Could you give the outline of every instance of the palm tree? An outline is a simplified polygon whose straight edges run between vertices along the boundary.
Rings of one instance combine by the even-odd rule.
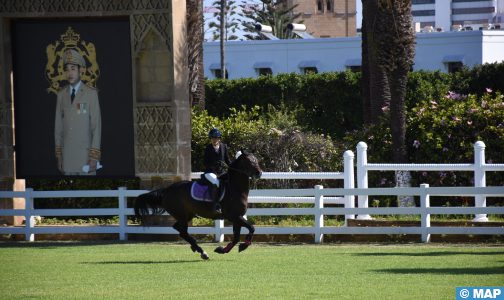
[[[415,35],[412,24],[411,0],[397,0],[395,1],[382,1],[381,11],[385,20],[384,24],[386,29],[390,29],[384,32],[382,44],[384,46],[378,61],[378,63],[384,67],[389,76],[390,104],[390,123],[392,135],[393,157],[394,162],[403,163],[407,162],[407,154],[405,140],[406,127],[405,116],[405,103],[406,89],[408,74],[411,70],[414,62],[414,53]]]
[[[186,3],[187,32],[188,54],[189,78],[190,102],[192,106],[196,106],[203,110],[205,106],[204,68],[203,70],[203,42],[204,38],[203,15],[203,0],[188,0]]]
[[[362,87],[364,114],[364,122],[370,124],[375,124],[379,122],[380,118],[383,114],[383,108],[389,106],[391,97],[388,82],[388,77],[384,67],[382,64],[377,63],[380,55],[380,39],[382,35],[380,23],[385,21],[379,16],[379,2],[382,0],[363,0],[362,47]]]
[[[236,13],[236,1],[232,0],[216,0],[213,4],[218,10],[213,14],[217,21],[209,23],[209,29],[218,29],[218,34],[215,30],[213,33],[213,40],[220,40],[221,72],[220,78],[226,79],[225,54],[225,41],[230,40],[235,40],[239,37],[233,34],[238,30],[239,23],[234,16]]]
[[[216,41],[221,39],[221,36],[223,36],[225,40],[236,40],[239,38],[236,34],[240,29],[240,23],[237,17],[238,13],[238,6],[236,1],[232,0],[228,0],[224,1],[220,0],[213,1],[213,5],[216,9],[213,15],[216,21],[212,21],[208,23],[208,27],[212,34],[212,40]],[[225,29],[223,35],[221,32],[221,26]],[[225,9],[221,10],[223,6]],[[222,19],[225,22],[221,22]]]
[[[262,39],[264,38],[256,34],[255,25],[258,23],[271,26],[273,30],[273,34],[280,39],[285,39],[292,38],[291,32],[287,29],[287,25],[294,22],[297,18],[301,17],[301,13],[294,14],[293,10],[299,5],[296,5],[289,7],[287,0],[261,0],[262,5],[241,5],[242,9],[242,15],[245,19],[242,23],[245,32],[250,32],[244,36],[252,40]]]
[[[221,64],[221,78],[225,80],[226,78],[225,54],[225,39],[227,35],[226,32],[226,11],[227,5],[226,0],[221,0],[220,3],[221,4],[220,9],[220,54],[221,58],[220,62]]]
[[[363,6],[363,40],[362,49],[363,73],[363,94],[365,111],[364,115],[367,123],[377,123],[386,110],[390,110],[389,120],[392,136],[393,161],[397,163],[405,163],[407,159],[405,136],[406,129],[405,116],[405,101],[407,76],[413,65],[415,36],[412,25],[411,0],[362,0]],[[401,172],[396,172],[396,182],[400,178],[410,178],[409,174],[405,174]]]

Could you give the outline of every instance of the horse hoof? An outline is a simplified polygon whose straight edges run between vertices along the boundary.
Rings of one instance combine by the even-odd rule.
[[[249,245],[250,244],[245,243],[241,243],[239,246],[239,252],[241,252],[247,249]]]
[[[208,260],[209,258],[209,257],[206,252],[204,252],[201,254],[201,258],[204,260]]]
[[[219,254],[224,254],[226,253],[223,247],[219,246],[220,247],[215,248],[214,252],[218,253]]]

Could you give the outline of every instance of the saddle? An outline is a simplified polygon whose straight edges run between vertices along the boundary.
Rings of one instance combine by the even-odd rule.
[[[191,197],[196,200],[198,201],[209,202],[213,202],[213,200],[210,193],[209,188],[207,185],[199,182],[193,182],[192,186],[191,187]],[[225,194],[225,188],[222,187],[218,189],[219,197],[218,196],[219,202],[224,198]]]

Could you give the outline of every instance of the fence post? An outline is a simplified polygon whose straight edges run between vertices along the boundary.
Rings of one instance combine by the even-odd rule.
[[[368,188],[368,176],[366,167],[367,163],[367,144],[364,142],[359,142],[357,145],[357,188]],[[368,195],[358,195],[358,208],[368,208]],[[363,220],[368,220],[372,219],[368,213],[363,215],[358,215],[356,219]]]
[[[427,188],[429,188],[429,184],[421,184],[420,187],[422,190],[420,191],[421,213],[421,224],[422,232],[421,236],[422,242],[426,242],[426,243],[430,242],[431,234],[429,233],[431,224],[431,217],[427,210],[430,206],[430,196],[427,191]]]
[[[35,223],[35,219],[32,212],[34,208],[33,189],[31,188],[26,188],[25,191],[25,240],[31,242],[35,241],[33,230]]]
[[[477,141],[474,145],[474,183],[475,187],[486,187],[486,173],[484,169],[485,161],[485,144],[481,141]],[[486,197],[482,195],[475,195],[475,207],[486,207]],[[487,214],[476,214],[473,221],[478,222],[488,222]]]
[[[320,191],[320,190],[324,189],[322,185],[317,185],[313,188],[315,188],[315,243],[319,243],[323,242],[323,235],[321,232],[321,228],[324,227],[324,216],[322,213],[322,209],[324,206],[324,197]]]
[[[216,219],[214,229],[215,227],[215,242],[219,242],[220,243],[224,242],[224,233],[223,235],[222,230],[224,227],[224,220]]]
[[[119,219],[119,238],[122,242],[123,241],[127,240],[127,235],[126,231],[127,223],[127,217],[126,213],[127,203],[127,199],[125,196],[125,191],[128,189],[125,187],[120,187],[119,186],[118,191]]]
[[[354,158],[355,156],[352,150],[348,150],[344,152],[344,189],[355,189],[354,176]],[[345,208],[354,208],[355,204],[355,196],[351,195],[345,195]],[[355,214],[345,214],[345,227],[349,219],[355,219]]]

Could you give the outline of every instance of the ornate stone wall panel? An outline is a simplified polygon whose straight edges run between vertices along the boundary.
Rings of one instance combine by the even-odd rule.
[[[171,10],[171,1],[161,0],[91,0],[87,1],[77,0],[0,0],[0,14],[17,13],[84,13],[107,12],[132,12],[140,10]]]
[[[132,18],[133,45],[136,54],[140,49],[143,39],[148,33],[152,28],[156,30],[164,41],[167,48],[171,53],[171,41],[170,32],[171,24],[170,19],[168,14],[139,14],[137,15],[133,15]]]
[[[136,121],[135,119],[137,137],[136,144],[136,168],[137,174],[153,173],[168,174],[172,174],[176,173],[177,159],[176,134],[172,108],[171,106],[160,106],[149,105],[147,106],[137,106],[136,111]]]
[[[142,176],[146,174],[155,174],[158,176],[168,175],[172,175],[176,174],[177,158],[172,156],[177,146],[174,144],[167,144],[162,146],[137,146],[136,150],[139,154],[137,157],[137,175]]]

